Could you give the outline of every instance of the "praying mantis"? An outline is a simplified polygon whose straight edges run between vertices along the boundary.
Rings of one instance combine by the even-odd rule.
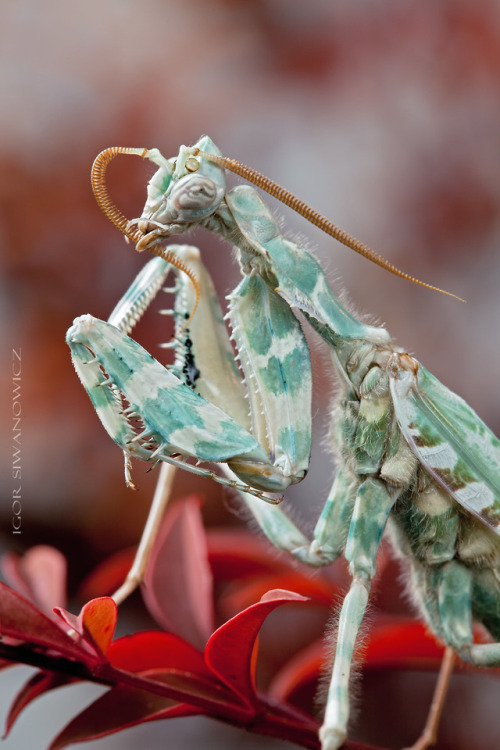
[[[138,248],[157,255],[144,268],[106,322],[85,315],[75,320],[67,335],[74,366],[106,430],[124,452],[126,481],[131,486],[130,459],[175,465],[236,488],[269,541],[310,566],[329,565],[344,553],[352,579],[340,611],[336,650],[320,738],[323,750],[338,750],[347,736],[351,664],[359,629],[367,606],[382,535],[386,530],[396,554],[404,561],[410,594],[427,625],[447,646],[446,670],[451,671],[454,652],[473,665],[500,666],[500,442],[464,401],[445,387],[413,357],[394,345],[386,329],[364,323],[337,300],[317,259],[285,236],[257,190],[248,184],[226,190],[225,169],[236,171],[295,208],[338,239],[401,276],[408,277],[262,176],[223,157],[206,135],[191,147],[181,147],[175,159],[165,159],[157,149],[108,149],[97,158],[93,172],[94,193],[106,214]],[[308,347],[295,311],[299,311],[326,343],[340,389],[332,419],[331,442],[340,464],[310,542],[278,505],[286,488],[306,476],[311,448],[311,398],[312,370]],[[230,339],[212,281],[197,249],[188,245],[164,246],[167,239],[181,234],[199,225],[229,241],[234,246],[243,279],[229,296]],[[176,325],[174,365],[165,367],[127,335],[172,271],[176,276],[172,313]],[[103,178],[108,163],[118,153],[138,154],[156,164],[142,216],[130,223],[111,202]],[[482,622],[492,636],[492,643],[473,643],[472,619]],[[425,748],[433,741],[428,733],[414,748]],[[219,464],[223,477],[205,464]]]

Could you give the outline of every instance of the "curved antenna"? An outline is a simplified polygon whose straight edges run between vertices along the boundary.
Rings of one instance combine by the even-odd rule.
[[[144,238],[145,234],[138,229],[133,230],[131,223],[116,206],[109,196],[105,180],[107,166],[118,154],[135,155],[145,159],[150,151],[146,148],[111,147],[104,150],[95,158],[91,172],[91,183],[93,192],[99,206],[107,218],[130,240],[137,246]],[[188,276],[195,290],[195,302],[191,313],[182,330],[186,328],[194,315],[198,306],[200,295],[200,284],[196,276],[191,269],[170,250],[166,247],[145,246],[149,252],[160,257]]]
[[[93,163],[91,173],[91,183],[93,192],[97,202],[102,211],[109,220],[129,239],[136,245],[142,239],[143,235],[138,229],[134,230],[130,228],[128,220],[116,206],[111,199],[108,192],[106,184],[106,170],[110,162],[119,154],[130,154],[139,156],[145,158],[149,149],[118,147],[110,147],[98,154]]]
[[[213,154],[196,149],[194,154],[231,171],[247,180],[279,200],[336,240],[393,274],[424,287],[464,302],[466,301],[452,293],[431,285],[416,278],[399,269],[363,243],[339,227],[291,193],[272,180],[253,169],[235,160]]]
[[[150,253],[162,258],[176,268],[185,274],[190,280],[194,288],[195,294],[195,299],[193,307],[188,319],[182,327],[181,331],[183,331],[187,328],[195,313],[199,303],[200,295],[200,284],[197,277],[185,262],[180,259],[173,250],[169,250],[167,246],[159,247],[152,246],[147,248]]]

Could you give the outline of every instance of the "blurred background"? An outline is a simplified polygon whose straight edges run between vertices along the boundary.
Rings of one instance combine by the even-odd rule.
[[[111,145],[158,147],[168,157],[207,132],[225,154],[261,170],[412,275],[467,299],[467,305],[395,278],[337,244],[284,208],[277,207],[289,235],[307,238],[339,290],[345,288],[356,309],[385,324],[396,341],[469,402],[496,433],[500,433],[498,320],[500,301],[500,6],[491,0],[436,0],[432,3],[395,0],[310,0],[306,3],[277,0],[84,0],[3,2],[0,33],[0,132],[1,434],[1,547],[20,550],[37,543],[54,544],[69,556],[70,588],[103,557],[138,540],[155,481],[136,463],[133,476],[140,492],[132,493],[124,486],[121,453],[103,431],[72,367],[64,335],[75,316],[88,312],[105,319],[144,262],[100,213],[91,194],[89,175],[94,156]],[[332,381],[323,349],[311,334],[315,378],[315,444],[309,477],[286,497],[309,529],[329,487],[334,464],[324,446]],[[140,215],[152,166],[125,156],[110,168],[110,190],[127,217]],[[240,278],[229,248],[202,231],[189,239],[200,245],[222,299]],[[187,474],[177,476],[176,495],[199,489],[208,497],[204,512],[208,525],[241,524],[228,494]],[[21,478],[13,478],[13,386],[21,383]],[[150,312],[136,336],[154,355],[157,343],[169,339],[160,317]],[[95,750],[137,746],[147,728],[94,744]],[[471,723],[500,732],[499,717],[487,712]],[[20,740],[23,718],[5,748],[32,746]],[[21,381],[13,381],[12,358],[21,353]],[[469,739],[454,738],[450,748],[471,747]],[[12,496],[21,485],[21,507],[12,508]],[[247,747],[261,746],[259,738],[249,737]],[[160,738],[173,726],[154,728]],[[173,747],[188,747],[188,736]]]

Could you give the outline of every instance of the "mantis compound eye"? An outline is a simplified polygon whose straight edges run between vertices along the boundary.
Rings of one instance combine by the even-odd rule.
[[[178,220],[189,222],[209,216],[217,207],[224,195],[224,189],[206,176],[198,174],[191,174],[182,178],[175,184],[169,197],[170,206],[178,215]]]

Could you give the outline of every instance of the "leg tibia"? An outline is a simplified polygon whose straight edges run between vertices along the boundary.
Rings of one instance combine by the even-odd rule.
[[[265,504],[244,492],[240,492],[241,496],[261,530],[274,546],[291,554],[297,559],[310,566],[318,567],[330,564],[340,555],[344,547],[351,519],[352,510],[356,495],[356,487],[355,482],[347,470],[341,470],[335,480],[324,510],[316,528],[314,541],[310,542],[281,508]],[[224,469],[228,477],[235,477],[230,470]]]
[[[252,461],[245,455],[230,461],[230,467],[243,483],[267,492],[282,492],[287,486],[303,479],[308,467],[311,438],[311,372],[309,352],[300,325],[288,307],[259,276],[252,274],[244,278],[230,297],[230,318],[245,382],[241,378],[213,284],[196,248],[181,245],[175,252],[199,280],[201,292],[198,307],[187,328],[183,328],[195,302],[193,284],[182,272],[178,276],[175,308],[180,329],[177,336],[176,367],[182,373],[188,365],[197,375],[190,385],[208,401],[218,407],[253,435],[267,457],[266,461]]]
[[[345,555],[350,564],[350,569],[354,579],[349,592],[344,601],[341,610],[334,666],[327,701],[324,723],[320,731],[323,750],[338,750],[346,736],[349,713],[349,685],[352,659],[356,638],[366,609],[371,583],[376,567],[376,559],[380,541],[389,513],[394,501],[381,481],[367,478],[359,487],[354,507]]]
[[[240,492],[241,496],[261,530],[270,542],[277,548],[290,553],[295,556],[300,557],[295,554],[297,549],[301,549],[308,546],[308,540],[282,510],[281,507],[272,506],[244,492]],[[231,471],[224,473],[232,475]]]
[[[354,580],[348,593],[344,600],[340,616],[334,665],[328,695],[324,721],[319,733],[322,744],[322,750],[337,750],[342,744],[347,734],[347,727],[349,716],[349,686],[353,653],[356,638],[368,603],[369,588],[364,581]]]
[[[176,369],[183,372],[188,364],[197,376],[190,385],[208,401],[217,406],[253,435],[268,457],[266,462],[251,463],[247,457],[229,463],[242,482],[266,491],[279,492],[303,478],[307,471],[311,446],[311,371],[309,351],[299,323],[288,306],[261,277],[253,273],[246,276],[230,296],[230,319],[237,348],[237,356],[245,378],[242,382],[214,287],[196,248],[181,245],[175,252],[199,280],[201,292],[198,307],[187,328],[177,331]],[[194,285],[181,272],[178,276],[175,308],[177,321],[183,325],[194,307]]]
[[[164,283],[171,269],[171,265],[162,258],[155,257],[144,266],[126,292],[116,305],[107,321],[124,333],[130,334],[134,326],[141,317]]]

